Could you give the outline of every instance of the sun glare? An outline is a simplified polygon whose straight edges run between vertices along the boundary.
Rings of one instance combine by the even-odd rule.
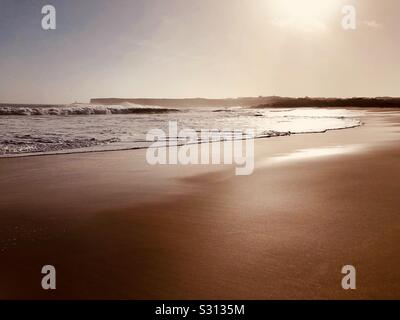
[[[327,30],[327,26],[329,21],[338,11],[340,0],[268,0],[268,9],[272,19],[271,23],[277,26],[285,28],[289,30],[294,30],[304,32],[323,32]]]
[[[322,19],[326,18],[330,15],[335,12],[335,5],[339,2],[336,0],[273,0],[272,3],[277,15],[281,17],[287,18],[298,19]]]

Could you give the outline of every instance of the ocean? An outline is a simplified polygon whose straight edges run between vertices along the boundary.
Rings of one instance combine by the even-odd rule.
[[[135,149],[148,147],[152,142],[146,140],[146,134],[152,129],[161,129],[168,133],[168,122],[177,121],[178,129],[213,130],[227,132],[235,130],[244,131],[248,129],[253,129],[255,133],[254,138],[265,138],[286,135],[305,133],[317,133],[333,130],[351,128],[362,125],[361,119],[362,111],[343,109],[305,108],[290,108],[256,109],[240,107],[202,107],[176,108],[150,107],[127,103],[119,105],[104,105],[82,104],[58,105],[0,105],[0,157],[26,156],[40,154],[68,153]],[[178,141],[179,145],[186,141]]]

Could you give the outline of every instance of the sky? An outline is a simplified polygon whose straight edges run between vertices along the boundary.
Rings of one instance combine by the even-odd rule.
[[[58,103],[87,102],[93,97],[152,98],[173,98],[196,97],[217,98],[264,95],[330,97],[374,96],[400,96],[400,1],[394,0],[139,0],[0,0],[0,103]],[[351,4],[356,8],[357,25],[355,30],[344,30],[342,26],[342,6]],[[56,30],[42,30],[42,6],[52,4],[56,10]]]

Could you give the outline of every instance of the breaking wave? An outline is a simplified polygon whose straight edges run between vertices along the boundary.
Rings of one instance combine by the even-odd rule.
[[[80,115],[101,115],[124,114],[154,114],[161,113],[178,112],[177,109],[144,106],[126,103],[119,105],[89,105],[83,104],[61,105],[0,105],[0,115],[36,116],[49,115],[59,116]]]

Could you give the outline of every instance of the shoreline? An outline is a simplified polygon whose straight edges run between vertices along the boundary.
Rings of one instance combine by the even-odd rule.
[[[0,155],[0,160],[6,158],[22,158],[29,157],[50,156],[65,155],[78,154],[101,153],[111,152],[128,151],[141,150],[143,149],[154,148],[150,146],[144,146],[142,147],[134,147],[117,149],[101,150],[84,150],[80,151],[80,149],[67,149],[58,151],[42,152],[31,153],[9,154]],[[288,132],[281,132],[277,135],[265,136],[259,136],[252,138],[253,140],[262,139],[267,139],[285,136],[303,135],[316,134],[323,134],[331,131],[335,131],[351,129],[357,128],[365,125],[361,120],[360,123],[352,126],[346,127],[327,129],[321,131],[303,132],[294,132],[296,133]],[[189,145],[212,144],[209,142],[200,141],[196,143],[192,143],[188,144],[178,145],[178,147],[185,145]],[[160,147],[163,148],[167,148],[170,146]],[[245,140],[244,138],[240,140]]]

